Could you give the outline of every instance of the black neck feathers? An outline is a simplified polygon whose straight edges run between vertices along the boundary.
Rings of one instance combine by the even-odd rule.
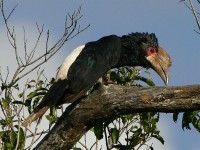
[[[136,32],[138,33],[132,33],[127,35],[123,35],[121,38],[121,54],[119,59],[115,66],[115,67],[126,66],[141,66],[148,67],[145,58],[145,56],[147,52],[147,48],[150,47],[150,46],[155,48],[158,49],[158,41],[154,33],[148,34],[150,33],[140,33]]]
[[[145,43],[155,47],[158,47],[158,41],[154,33],[148,34],[150,33],[141,33],[135,32],[137,33],[132,33],[127,35],[123,35],[121,38],[121,41],[122,45],[130,49],[132,49],[139,48],[139,47],[141,43]]]

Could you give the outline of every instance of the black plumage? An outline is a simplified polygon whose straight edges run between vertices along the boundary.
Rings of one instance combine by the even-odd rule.
[[[67,70],[67,74],[64,79],[59,78],[59,74],[57,79],[34,112],[24,121],[23,125],[26,126],[43,115],[49,107],[53,106],[57,106],[66,103],[70,103],[75,101],[87,92],[97,81],[101,77],[106,73],[106,71],[112,68],[126,66],[141,66],[149,68],[153,68],[162,78],[165,82],[165,77],[168,81],[168,67],[172,64],[168,54],[164,52],[168,65],[163,67],[158,62],[153,62],[155,58],[158,60],[157,57],[159,50],[158,41],[155,34],[141,33],[130,33],[132,34],[125,35],[121,37],[114,35],[106,36],[96,41],[91,42],[87,43],[76,58],[70,65],[69,69]],[[158,70],[157,67],[157,63],[158,65]]]

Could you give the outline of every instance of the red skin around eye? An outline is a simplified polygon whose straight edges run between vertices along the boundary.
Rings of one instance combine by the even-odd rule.
[[[156,54],[156,49],[153,47],[149,47],[147,50],[147,55],[150,56],[154,54]]]

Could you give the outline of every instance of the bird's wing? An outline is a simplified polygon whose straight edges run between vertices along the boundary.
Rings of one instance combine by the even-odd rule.
[[[109,69],[118,61],[121,51],[121,41],[119,37],[115,35],[110,35],[112,36],[107,36],[100,39],[98,41],[92,42],[87,43],[79,55],[70,67],[68,71],[68,73],[67,78],[70,83],[69,88],[69,93],[72,94],[68,96],[68,92],[64,97],[66,97],[57,103],[59,104],[72,102],[84,94],[97,82],[99,78],[103,76],[106,72]]]
[[[49,107],[53,106],[57,106],[65,103],[69,103],[73,102],[79,98],[84,94],[97,82],[99,78],[105,74],[108,69],[118,61],[120,55],[121,49],[121,41],[119,37],[115,35],[104,37],[95,42],[91,42],[87,43],[80,53],[76,58],[69,68],[66,79],[58,79],[52,86],[49,90],[33,113],[26,119],[24,121],[22,125],[26,126],[39,118],[47,111]]]

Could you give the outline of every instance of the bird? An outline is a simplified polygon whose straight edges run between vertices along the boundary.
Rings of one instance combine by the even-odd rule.
[[[66,58],[63,63],[60,67],[57,73],[55,83],[51,86],[49,90],[43,98],[32,114],[27,117],[22,124],[25,128],[26,127],[38,119],[41,118],[48,109],[53,106],[59,106],[65,103],[72,103],[80,98],[103,76],[110,69],[117,68],[125,66],[140,66],[146,68],[151,68],[161,77],[165,84],[169,83],[168,82],[169,76],[169,68],[172,64],[171,59],[169,55],[164,49],[159,46],[157,37],[156,37],[155,33],[141,32],[143,33],[137,32],[120,36],[116,35],[111,35],[105,36],[95,41],[89,42],[74,49]]]

